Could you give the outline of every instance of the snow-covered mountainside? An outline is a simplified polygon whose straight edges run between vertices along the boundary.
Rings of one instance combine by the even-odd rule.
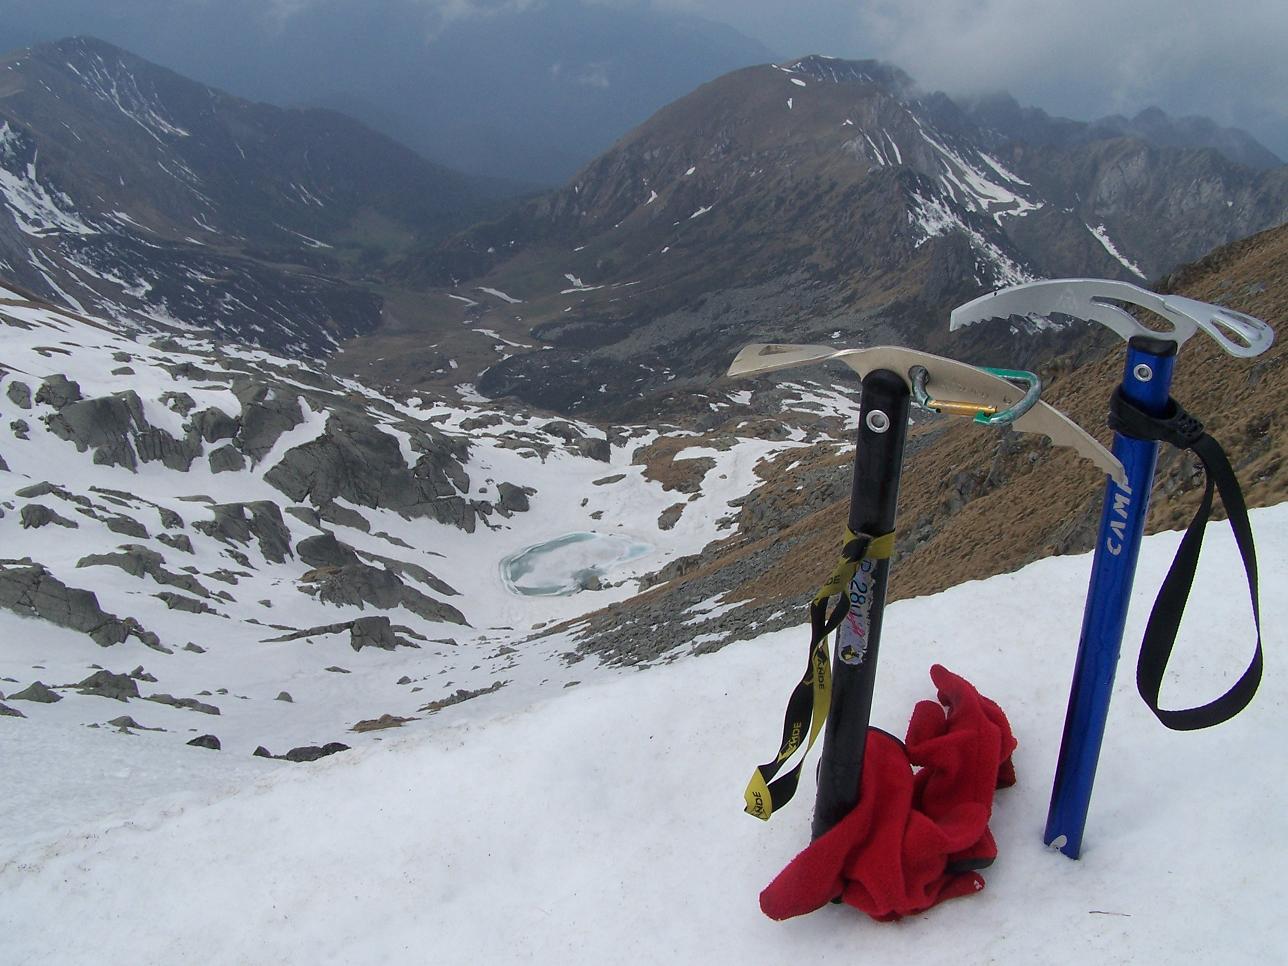
[[[289,110],[244,101],[173,73],[98,40],[74,38],[0,57],[0,268],[7,278],[68,307],[103,315],[193,323],[282,352],[319,355],[347,337],[373,329],[380,318],[381,300],[366,276],[386,258],[399,256],[412,242],[433,239],[473,221],[496,190],[482,181],[432,165],[409,149],[334,112]]]
[[[209,734],[238,755],[364,740],[351,729],[383,728],[486,693],[508,704],[530,702],[536,689],[567,686],[593,672],[570,636],[533,633],[631,596],[641,577],[701,548],[734,525],[731,503],[752,488],[759,457],[802,443],[807,432],[757,423],[718,435],[623,426],[607,434],[588,425],[460,400],[396,399],[303,364],[189,332],[128,332],[109,322],[61,310],[0,290],[0,542],[0,701],[39,728],[51,723],[130,728],[158,745]],[[691,618],[699,638],[721,613],[710,605]],[[737,417],[736,404],[715,398],[708,405]],[[847,405],[845,394],[830,394],[827,404]]]
[[[799,627],[645,673],[592,682],[508,714],[491,715],[481,700],[445,710],[436,724],[309,765],[295,766],[174,746],[153,755],[150,738],[53,725],[17,720],[0,719],[0,931],[11,962],[393,963],[690,964],[804,960],[818,964],[925,963],[1278,963],[1288,943],[1282,908],[1282,792],[1288,773],[1281,742],[1288,714],[1271,670],[1252,706],[1220,728],[1187,734],[1166,733],[1133,692],[1131,642],[1140,640],[1149,598],[1179,542],[1174,532],[1147,539],[1081,861],[1042,848],[1041,839],[1090,560],[1087,556],[1054,559],[887,609],[872,723],[902,736],[914,703],[935,696],[925,670],[936,661],[965,676],[1003,707],[1018,739],[1015,787],[998,791],[990,825],[999,849],[984,890],[895,924],[872,922],[848,906],[830,904],[803,918],[775,924],[760,914],[756,895],[808,841],[814,768],[807,764],[797,798],[765,824],[742,813],[744,783],[779,740],[779,709],[800,674],[808,634]],[[1209,594],[1188,615],[1164,698],[1179,705],[1211,698],[1223,670],[1244,667],[1252,637],[1247,599],[1237,592]],[[1252,511],[1263,575],[1288,569],[1288,506]],[[1216,524],[1205,548],[1200,580],[1210,589],[1241,568],[1227,528]],[[1272,655],[1288,621],[1288,598],[1265,592],[1262,615]]]

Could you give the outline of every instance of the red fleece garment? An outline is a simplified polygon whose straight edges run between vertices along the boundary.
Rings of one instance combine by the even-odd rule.
[[[970,683],[936,664],[930,671],[940,702],[920,701],[913,712],[904,748],[891,734],[869,729],[858,805],[833,828],[800,853],[760,895],[761,910],[778,921],[809,912],[838,897],[876,919],[886,921],[921,912],[942,901],[981,890],[985,880],[972,870],[988,866],[996,855],[996,846],[988,828],[994,790],[1016,782],[1011,757],[1017,744],[1004,714],[994,702],[980,695]]]

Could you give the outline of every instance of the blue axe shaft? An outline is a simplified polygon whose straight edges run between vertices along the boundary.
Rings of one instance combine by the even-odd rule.
[[[1106,722],[1155,471],[1158,443],[1130,438],[1115,433],[1112,453],[1123,463],[1127,478],[1125,486],[1108,479],[1060,753],[1044,837],[1045,843],[1076,859],[1080,855],[1084,830]],[[1162,414],[1169,396],[1177,346],[1174,341],[1139,337],[1129,340],[1122,390],[1129,400],[1153,415]]]

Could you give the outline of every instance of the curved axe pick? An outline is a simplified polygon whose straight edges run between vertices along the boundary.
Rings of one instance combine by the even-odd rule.
[[[1032,318],[1060,314],[1103,324],[1126,340],[1142,337],[1172,341],[1179,347],[1199,329],[1207,333],[1228,354],[1239,357],[1254,357],[1266,351],[1274,341],[1274,330],[1257,318],[1223,307],[1175,295],[1160,295],[1126,282],[1102,279],[1057,279],[1025,283],[982,296],[952,310],[949,329],[955,330],[986,319],[1016,316]],[[1170,329],[1152,329],[1144,325],[1118,303],[1145,308],[1166,320]]]
[[[975,366],[916,350],[893,346],[838,350],[828,346],[765,343],[744,346],[731,365],[727,375],[737,377],[754,375],[829,361],[843,362],[862,377],[877,368],[896,372],[913,390],[912,369],[922,366],[929,374],[928,385],[937,396],[975,405],[983,409],[1004,410],[1016,405],[1025,395],[1024,391],[1009,381]],[[1070,448],[1102,469],[1119,482],[1126,482],[1122,464],[1111,452],[1077,424],[1041,400],[1011,424],[1017,430],[1046,436],[1056,445]]]

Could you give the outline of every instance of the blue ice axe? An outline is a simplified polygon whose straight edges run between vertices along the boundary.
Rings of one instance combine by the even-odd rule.
[[[1108,480],[1063,737],[1043,841],[1074,859],[1079,856],[1155,471],[1158,441],[1115,432],[1113,451],[1126,470],[1126,483]],[[1125,372],[1116,397],[1148,417],[1165,422],[1169,412],[1188,418],[1169,396],[1175,358],[1181,345],[1200,328],[1232,356],[1248,358],[1264,353],[1273,342],[1273,330],[1260,320],[1232,310],[1173,295],[1159,295],[1124,282],[1094,279],[1063,279],[1025,283],[978,298],[952,311],[949,327],[954,330],[988,318],[1066,316],[1102,323],[1127,341]],[[1242,529],[1234,527],[1247,570],[1259,635],[1254,663],[1226,696],[1201,709],[1159,713],[1155,699],[1150,708],[1170,727],[1195,728],[1225,720],[1250,700],[1260,678],[1261,660],[1255,558],[1244,512]],[[1153,330],[1143,325],[1119,303],[1145,308],[1166,320],[1167,326]],[[1243,503],[1234,481],[1232,494],[1222,482],[1221,495],[1234,526],[1236,514],[1230,502]],[[1172,644],[1170,639],[1152,672],[1160,679]],[[1192,420],[1180,428],[1186,439],[1202,433],[1201,425]],[[1203,525],[1196,516],[1198,528],[1191,565],[1195,563]],[[1206,505],[1210,509],[1212,468],[1204,458],[1210,476]],[[1179,723],[1163,719],[1169,713],[1182,719]],[[1184,580],[1180,607],[1190,584]],[[1228,480],[1234,480],[1222,453]]]

